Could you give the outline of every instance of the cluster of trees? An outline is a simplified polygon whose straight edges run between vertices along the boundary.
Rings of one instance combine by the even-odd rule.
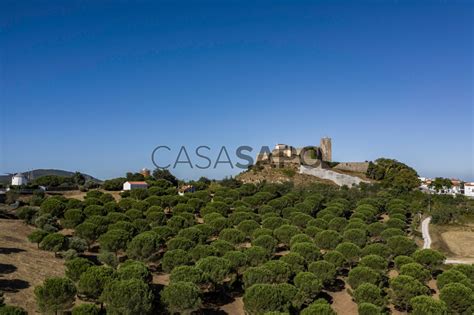
[[[46,187],[50,189],[67,188],[75,188],[86,185],[86,184],[92,188],[96,187],[93,182],[87,180],[83,174],[79,172],[76,172],[71,176],[47,175],[38,177],[39,178],[34,179],[31,185],[38,186],[42,186]]]
[[[415,170],[405,164],[393,159],[379,158],[375,162],[370,162],[366,173],[367,177],[380,181],[384,187],[391,188],[401,192],[408,192],[415,188],[419,187],[421,183]]]
[[[58,253],[66,259],[66,273],[64,278],[49,279],[35,290],[39,308],[44,312],[55,312],[70,309],[76,296],[91,303],[73,307],[73,314],[97,314],[103,304],[109,314],[148,314],[164,308],[173,313],[189,313],[213,302],[212,297],[238,294],[242,288],[245,311],[249,314],[335,314],[322,292],[341,290],[341,281],[345,281],[361,314],[381,314],[388,311],[389,304],[416,314],[445,314],[444,310],[461,313],[472,311],[473,266],[457,266],[447,271],[443,265],[444,256],[437,251],[418,248],[410,235],[413,215],[426,204],[425,196],[417,192],[404,192],[378,187],[342,188],[317,184],[303,190],[294,188],[289,184],[243,184],[231,178],[219,183],[202,180],[202,189],[180,196],[167,174],[155,172],[149,188],[132,190],[117,202],[110,194],[90,190],[83,201],[55,197],[45,198],[39,209],[25,208],[18,212],[25,221],[38,227],[29,238],[41,248]],[[170,274],[170,283],[160,292],[153,291],[150,285],[152,276],[152,271]],[[428,281],[436,278],[441,289],[440,300],[434,300],[427,285]],[[98,262],[87,259],[82,252],[99,248]],[[66,237],[56,231],[65,227],[74,229],[73,237]],[[398,275],[389,280],[388,271],[396,268]]]

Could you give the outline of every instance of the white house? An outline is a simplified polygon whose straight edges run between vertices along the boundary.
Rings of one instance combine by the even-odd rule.
[[[469,182],[471,183],[465,183],[464,186],[464,193],[465,195],[470,197],[474,197],[474,182]]]
[[[140,188],[144,189],[148,188],[148,184],[144,181],[128,181],[123,184],[123,190],[130,190]]]
[[[25,185],[28,183],[28,179],[27,178],[24,174],[20,173],[16,173],[12,178],[11,183],[12,186],[18,186]]]

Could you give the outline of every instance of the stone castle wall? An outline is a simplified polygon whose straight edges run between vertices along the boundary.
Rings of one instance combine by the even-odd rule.
[[[341,162],[332,169],[338,170],[351,172],[364,173],[364,175],[367,171],[369,163],[367,162]]]

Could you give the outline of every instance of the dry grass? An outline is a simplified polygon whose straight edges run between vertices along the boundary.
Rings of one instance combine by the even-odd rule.
[[[450,258],[454,259],[459,258],[459,259],[466,258],[474,258],[474,228],[469,225],[436,225],[432,224],[430,227],[430,235],[432,239],[432,248],[442,251]]]
[[[457,256],[464,257],[474,257],[474,234],[472,230],[470,231],[450,231],[442,233],[441,236],[444,241],[452,252]]]
[[[36,245],[28,242],[27,237],[35,228],[25,225],[21,220],[12,220],[0,219],[0,289],[6,292],[5,296],[7,304],[23,307],[30,314],[36,314],[36,304],[34,296],[34,290],[35,286],[40,285],[46,278],[53,277],[60,277],[64,276],[64,261],[54,257],[54,253],[45,251],[39,250]]]

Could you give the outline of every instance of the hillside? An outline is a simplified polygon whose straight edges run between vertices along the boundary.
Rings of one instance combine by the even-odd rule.
[[[56,169],[35,169],[35,170],[20,172],[28,176],[31,176],[31,179],[35,179],[44,176],[49,175],[53,175],[65,177],[69,177],[75,174],[74,173],[74,172]],[[7,184],[11,182],[12,174],[7,174],[9,175],[0,175],[0,183]],[[100,182],[102,181],[90,175],[82,173],[82,174],[86,179],[87,180],[91,180],[95,182]]]
[[[296,186],[306,186],[313,183],[317,183],[336,184],[329,180],[322,179],[311,175],[303,174],[299,174],[299,168],[295,165],[290,165],[283,168],[274,168],[270,165],[266,164],[262,165],[254,166],[250,169],[237,175],[236,179],[240,180],[245,183],[260,183],[265,181],[269,183],[283,183],[291,181]]]

